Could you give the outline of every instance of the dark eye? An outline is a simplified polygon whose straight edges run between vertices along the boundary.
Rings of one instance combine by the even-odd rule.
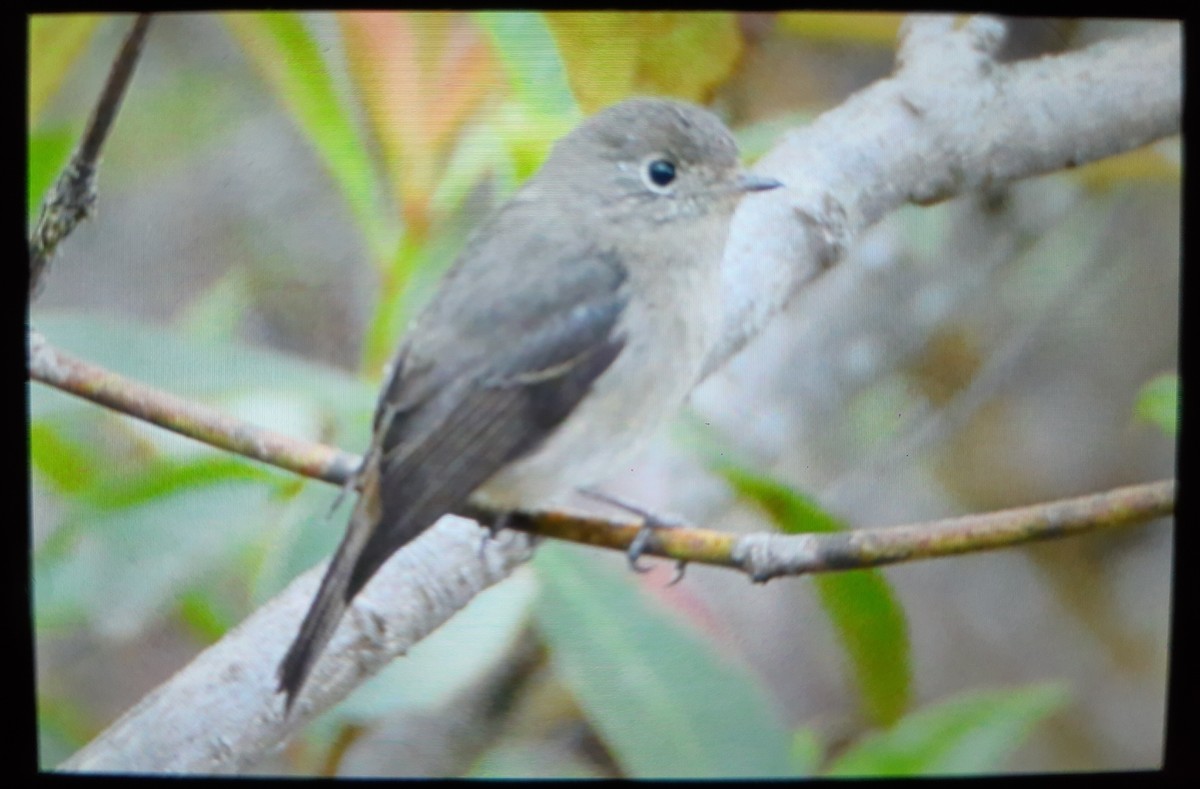
[[[646,173],[650,182],[656,186],[662,188],[668,186],[676,178],[676,167],[671,161],[664,159],[657,159],[649,162],[647,166]]]

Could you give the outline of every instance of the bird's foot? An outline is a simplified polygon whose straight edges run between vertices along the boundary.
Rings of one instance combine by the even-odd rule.
[[[580,489],[581,494],[609,504],[638,516],[642,519],[642,524],[627,550],[627,556],[631,569],[639,573],[647,572],[652,568],[638,564],[656,531],[667,529],[683,528],[688,525],[682,520],[656,514],[626,500],[608,493],[592,489]],[[667,586],[677,584],[683,577],[688,561],[680,559],[676,563],[676,573]]]
[[[493,514],[491,518],[480,519],[476,519],[484,529],[484,533],[479,546],[479,556],[481,560],[488,543],[496,538],[500,531],[507,528],[513,518],[513,513],[508,511]]]

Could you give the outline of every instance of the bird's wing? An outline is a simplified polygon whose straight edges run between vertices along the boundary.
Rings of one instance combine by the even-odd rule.
[[[586,300],[553,306],[531,325],[520,327],[492,326],[493,336],[504,339],[503,347],[470,360],[467,367],[447,374],[433,365],[413,378],[428,376],[441,379],[439,386],[416,380],[407,384],[402,368],[389,390],[389,402],[407,405],[390,414],[390,425],[380,425],[380,523],[365,545],[350,580],[349,593],[351,597],[392,553],[445,513],[462,504],[471,493],[507,464],[530,451],[548,436],[586,395],[595,379],[611,365],[625,344],[615,329],[625,301],[615,288],[603,288]],[[413,400],[409,389],[425,393]]]
[[[531,304],[501,287],[463,290],[448,281],[415,327],[394,366],[377,408],[374,437],[360,480],[361,491],[346,534],[329,567],[299,633],[278,669],[279,683],[289,707],[353,597],[392,554],[443,515],[461,505],[473,491],[504,466],[542,442],[587,394],[594,380],[613,363],[625,344],[616,327],[625,304],[625,270],[613,255],[590,250],[558,269],[554,286],[538,288]],[[489,278],[490,270],[461,266],[447,276]],[[541,275],[517,262],[508,278]],[[523,259],[538,261],[536,249]],[[475,290],[469,301],[460,295]]]

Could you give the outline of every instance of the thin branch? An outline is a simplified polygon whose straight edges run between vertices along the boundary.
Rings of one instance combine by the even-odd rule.
[[[358,596],[290,717],[283,715],[282,699],[275,693],[274,667],[289,643],[323,573],[324,565],[312,568],[140,702],[57,769],[88,772],[231,773],[253,765],[308,720],[335,703],[394,658],[411,648],[486,588],[502,580],[532,555],[533,541],[525,535],[503,532],[498,539],[481,541],[485,532],[460,518],[449,515],[389,560]],[[920,524],[830,535],[737,535],[701,529],[672,529],[656,534],[648,553],[739,568],[761,581],[783,574],[845,570],[1002,547],[1130,524],[1169,514],[1173,509],[1175,482],[1164,481],[1029,507]],[[601,519],[546,513],[517,518],[514,527],[623,551],[637,532],[637,525],[615,525]]]
[[[361,457],[320,444],[291,437],[253,425],[198,403],[184,399],[82,360],[54,347],[39,332],[29,331],[29,370],[30,378],[90,401],[182,435],[308,477],[340,485],[349,480],[361,461]]]
[[[124,96],[141,53],[142,47],[152,16],[144,13],[138,15],[115,58],[108,77],[86,128],[81,142],[43,203],[36,225],[30,240],[30,299],[40,291],[47,264],[59,245],[80,222],[92,214],[97,195],[95,182],[100,154]]]
[[[756,534],[742,536],[731,552],[732,563],[761,582],[777,576],[856,569],[1012,547],[1032,542],[1074,536],[1144,522],[1174,514],[1176,481],[1164,480],[1119,488],[1095,494],[988,513],[963,516],[930,522],[831,534],[792,535]]]
[[[984,515],[840,535],[781,536],[773,534],[742,536],[698,528],[660,529],[648,542],[646,554],[679,560],[743,569],[757,581],[776,576],[852,568],[1004,547],[1153,519],[1170,513],[1174,505],[1174,482],[1164,481],[1095,495]],[[352,453],[276,433],[124,377],[59,351],[36,332],[30,332],[30,376],[36,380],[178,433],[311,478],[344,486],[351,478],[362,459]],[[508,526],[537,535],[626,551],[641,525],[558,510],[517,514],[510,519]],[[497,513],[469,506],[458,514],[490,522]],[[898,559],[880,553],[878,539],[906,553]],[[859,539],[856,535],[897,535]],[[1109,516],[1114,507],[1122,516]]]
[[[930,202],[985,186],[1098,159],[1179,132],[1181,108],[1181,36],[1178,30],[1101,43],[1067,55],[1002,66],[991,59],[1004,29],[995,21],[979,17],[956,31],[941,19],[919,18],[907,25],[897,72],[786,139],[756,168],[785,180],[789,188],[748,201],[735,220],[726,257],[728,307],[720,341],[708,360],[711,373],[759,331],[802,285],[837,259],[861,231],[904,202]],[[285,720],[271,675],[324,569],[313,568],[140,703],[61,767],[68,770],[140,772],[232,772],[256,762],[302,722],[326,708],[452,615],[485,587],[503,578],[530,555],[531,540],[509,532],[479,548],[479,530],[450,515],[389,560],[357,599],[292,716]],[[655,533],[647,553],[741,569],[754,578],[855,568],[1002,547],[1143,521],[1173,512],[1175,482],[1167,481],[998,513],[837,535],[737,535],[685,527]],[[180,432],[203,422],[201,440],[219,439],[224,447],[260,444],[252,427],[194,418],[148,387],[128,389],[120,376],[77,377],[62,371],[71,367],[42,340],[31,338],[30,376]],[[542,534],[624,551],[638,526],[556,512],[524,515],[513,524]],[[321,447],[320,479],[341,480],[357,463],[337,461],[338,451]],[[277,457],[268,450],[252,456],[273,464]],[[309,450],[298,444],[287,452],[302,455]],[[307,465],[286,461],[300,474]]]

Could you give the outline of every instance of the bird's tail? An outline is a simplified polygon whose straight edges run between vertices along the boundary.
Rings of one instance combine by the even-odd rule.
[[[374,499],[374,490],[366,489],[359,497],[351,517],[347,533],[327,569],[315,598],[294,641],[277,669],[278,686],[276,691],[285,693],[285,712],[290,710],[317,660],[333,636],[341,619],[358,589],[351,587],[352,574],[367,542],[377,523],[378,515]]]

